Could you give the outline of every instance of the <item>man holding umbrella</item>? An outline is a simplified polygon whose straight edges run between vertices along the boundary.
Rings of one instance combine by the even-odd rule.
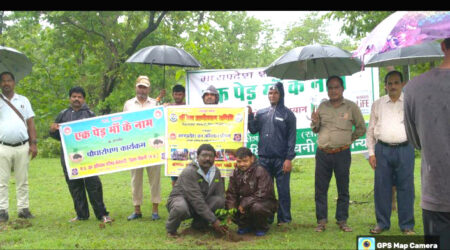
[[[126,219],[131,220],[142,218],[141,207],[143,196],[143,175],[144,169],[146,169],[148,178],[150,184],[152,201],[152,220],[156,220],[160,219],[158,212],[158,206],[161,201],[160,173],[161,169],[161,165],[156,166],[152,166],[144,168],[132,169],[131,174],[132,198],[133,198],[134,212]],[[158,105],[158,100],[153,99],[148,96],[150,92],[150,79],[146,76],[139,76],[136,81],[135,91],[137,96],[125,102],[123,110],[124,112],[129,111],[134,111],[152,107]],[[165,93],[163,90],[158,97],[159,100]]]
[[[29,211],[28,169],[30,160],[29,153],[32,160],[37,154],[37,148],[36,131],[34,121],[34,114],[29,100],[25,97],[14,92],[15,84],[15,76],[10,72],[4,72],[0,74],[0,86],[2,90],[0,105],[0,222],[6,222],[9,218],[8,212],[9,204],[9,192],[8,187],[12,167],[14,167],[14,171],[16,179],[17,201],[18,217],[27,219],[35,217]]]
[[[358,106],[353,102],[343,97],[344,86],[342,78],[338,76],[330,76],[327,80],[326,84],[328,92],[329,101],[322,102],[319,106],[317,111],[313,111],[311,118],[311,128],[314,133],[318,133],[316,158],[315,179],[315,192],[316,214],[318,225],[314,231],[321,232],[325,231],[327,220],[327,196],[329,185],[333,172],[335,173],[338,195],[336,213],[335,217],[340,228],[345,232],[350,232],[353,230],[347,224],[349,204],[349,173],[351,161],[350,144],[358,138],[364,135],[366,129],[363,116]],[[351,131],[354,124],[356,131]]]

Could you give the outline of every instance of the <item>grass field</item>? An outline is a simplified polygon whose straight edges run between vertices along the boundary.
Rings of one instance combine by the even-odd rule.
[[[316,224],[314,198],[314,159],[297,159],[294,163],[294,169],[291,176],[292,222],[289,226],[278,227],[274,223],[265,237],[249,236],[238,242],[232,242],[216,236],[212,233],[202,233],[194,232],[188,233],[177,239],[167,238],[165,230],[165,221],[168,215],[165,205],[171,189],[170,178],[162,176],[161,182],[163,199],[159,209],[162,220],[151,221],[151,208],[149,187],[145,179],[143,212],[144,218],[136,221],[127,221],[126,217],[133,212],[129,171],[110,174],[101,176],[104,193],[104,198],[107,209],[116,221],[102,229],[91,208],[91,218],[87,221],[69,223],[68,220],[75,216],[72,200],[65,181],[59,159],[36,159],[32,161],[29,172],[30,200],[30,209],[36,218],[29,220],[30,224],[17,219],[14,178],[10,183],[10,222],[0,225],[0,249],[7,249],[194,249],[356,249],[357,235],[369,235],[369,230],[375,223],[373,196],[373,172],[368,163],[362,155],[352,155],[350,182],[350,197],[351,201],[348,224],[354,228],[352,233],[344,233],[339,230],[334,218],[337,194],[334,177],[331,182],[328,196],[329,202],[329,223],[326,231],[322,233],[313,232]],[[420,159],[416,159],[415,172],[416,199],[415,204],[415,230],[419,235],[423,234],[420,204]],[[384,235],[402,235],[398,226],[397,213],[393,212],[391,220],[391,229]],[[183,223],[178,232],[189,232],[187,223]],[[236,226],[231,224],[230,229],[237,230]]]

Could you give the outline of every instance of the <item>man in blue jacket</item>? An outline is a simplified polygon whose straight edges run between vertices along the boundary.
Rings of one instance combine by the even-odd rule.
[[[249,130],[252,134],[259,133],[258,153],[259,159],[259,164],[265,168],[276,181],[279,204],[277,215],[278,226],[292,221],[290,210],[291,201],[290,196],[290,172],[292,168],[292,161],[295,157],[296,131],[296,118],[292,111],[284,106],[284,91],[282,82],[278,82],[269,89],[268,96],[271,106],[257,111],[256,115],[254,116],[249,106],[249,113],[248,126]]]

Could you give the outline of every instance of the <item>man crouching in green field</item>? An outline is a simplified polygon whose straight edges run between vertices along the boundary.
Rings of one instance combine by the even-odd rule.
[[[212,145],[208,144],[202,144],[197,150],[197,159],[191,163],[181,172],[169,197],[167,204],[167,208],[169,212],[169,216],[165,226],[169,237],[178,237],[177,230],[183,220],[193,218],[191,227],[197,230],[205,230],[210,222],[215,231],[224,234],[226,229],[220,226],[220,221],[214,214],[215,210],[224,208],[225,201],[224,192],[224,182],[219,169],[214,164],[216,152]]]
[[[238,210],[232,221],[238,225],[238,234],[244,234],[254,231],[256,236],[264,236],[269,229],[268,218],[273,216],[277,209],[277,201],[275,197],[273,181],[269,173],[262,167],[257,164],[255,157],[249,149],[245,147],[241,147],[236,152],[237,168],[233,171],[226,194],[226,208],[229,209],[237,208]]]

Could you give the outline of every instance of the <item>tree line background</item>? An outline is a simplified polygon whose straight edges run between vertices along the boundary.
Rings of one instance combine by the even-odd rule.
[[[250,16],[244,11],[0,11],[0,41],[1,45],[15,48],[29,57],[34,65],[31,74],[16,84],[16,92],[29,98],[35,113],[35,122],[37,127],[39,157],[54,157],[59,155],[60,150],[59,143],[48,136],[48,128],[59,112],[68,107],[68,90],[74,86],[82,86],[87,92],[87,105],[98,115],[121,112],[125,101],[135,96],[134,85],[135,79],[140,75],[148,75],[152,83],[150,97],[156,97],[163,85],[163,67],[124,62],[133,54],[142,48],[154,45],[169,45],[182,48],[196,58],[202,65],[201,69],[221,69],[265,67],[292,48],[316,43],[333,45],[351,51],[356,49],[360,40],[393,11],[378,11],[374,12],[354,11],[314,12],[285,28],[282,45],[275,45],[273,37],[275,28],[266,22]],[[185,85],[185,68],[166,66],[166,93],[165,101],[171,101],[171,87],[178,83]],[[326,31],[326,26],[330,20],[340,20],[344,23],[340,31],[352,38],[334,42]],[[411,66],[411,78],[431,68],[429,64]],[[382,82],[388,69],[380,68],[380,89],[384,88]]]

